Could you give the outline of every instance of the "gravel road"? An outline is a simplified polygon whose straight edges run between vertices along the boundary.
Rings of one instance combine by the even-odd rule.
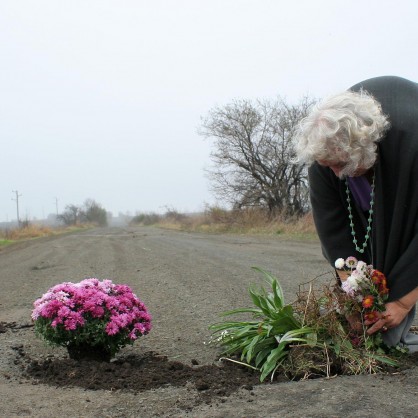
[[[0,334],[0,417],[30,416],[35,417],[146,417],[150,416],[239,417],[290,417],[295,416],[328,417],[413,417],[417,416],[418,404],[417,369],[413,368],[394,375],[339,377],[330,380],[320,379],[310,381],[267,384],[239,388],[229,396],[206,398],[190,382],[175,386],[168,382],[139,393],[131,390],[91,390],[84,387],[46,384],[23,374],[28,364],[34,360],[63,361],[66,355],[62,349],[50,349],[34,338],[30,322],[31,303],[53,285],[65,281],[78,281],[87,277],[110,278],[115,282],[128,284],[145,303],[153,316],[153,330],[133,346],[122,350],[119,356],[140,356],[152,352],[169,360],[189,365],[193,359],[196,369],[205,365],[217,366],[218,353],[215,347],[204,344],[209,338],[208,325],[219,320],[218,313],[231,308],[249,306],[248,284],[262,282],[259,274],[250,268],[258,265],[279,277],[288,302],[294,298],[300,284],[331,270],[323,260],[318,242],[286,241],[278,237],[184,233],[153,228],[131,227],[97,229],[74,234],[35,240],[4,249],[0,253],[0,321],[3,325]]]

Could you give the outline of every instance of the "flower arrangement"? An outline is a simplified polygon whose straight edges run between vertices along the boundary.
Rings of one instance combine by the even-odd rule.
[[[387,279],[383,273],[362,261],[358,260],[351,256],[346,259],[340,258],[335,261],[335,267],[339,270],[349,271],[349,275],[344,282],[342,280],[341,288],[349,298],[347,303],[345,303],[345,313],[348,315],[357,315],[360,317],[365,343],[370,347],[379,348],[383,342],[381,336],[378,334],[371,336],[366,336],[364,322],[366,321],[370,324],[378,321],[380,317],[380,313],[385,311],[385,304],[388,298],[389,290],[387,286]],[[358,341],[358,337],[352,332],[353,340]]]
[[[376,322],[379,318],[379,312],[385,312],[385,304],[388,297],[388,290],[386,277],[383,273],[362,261],[358,261],[355,257],[349,257],[345,260],[342,258],[337,259],[335,263],[336,268],[342,270],[347,270],[351,273],[346,280],[342,282],[342,290],[353,299],[361,303],[362,311],[364,319],[371,323]]]
[[[129,286],[120,284],[115,284],[110,280],[101,281],[96,278],[88,278],[78,283],[66,282],[52,287],[40,298],[35,301],[32,313],[36,334],[51,345],[67,347],[70,357],[78,359],[84,357],[99,359],[101,352],[104,360],[108,361],[123,347],[134,342],[139,336],[147,334],[151,329],[151,317],[142,301],[134,294]],[[89,355],[89,351],[94,355]]]

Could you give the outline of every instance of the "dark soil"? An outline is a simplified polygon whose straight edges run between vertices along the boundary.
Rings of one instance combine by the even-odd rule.
[[[252,390],[254,386],[260,384],[258,373],[247,367],[227,361],[219,361],[210,365],[200,365],[196,359],[191,359],[189,365],[176,361],[171,361],[164,355],[151,351],[140,354],[121,355],[110,362],[103,362],[88,360],[75,360],[57,355],[49,355],[47,359],[39,358],[26,351],[25,345],[14,342],[9,346],[14,353],[13,363],[21,370],[22,377],[31,380],[34,385],[45,384],[55,387],[78,387],[89,390],[128,391],[136,393],[169,386],[177,387],[184,386],[192,387],[200,393],[195,403],[211,403],[213,398],[228,397],[239,389]],[[17,337],[25,328],[32,328],[32,324],[24,324],[0,322],[0,333],[12,332]]]
[[[178,387],[185,386],[191,387],[199,393],[196,403],[204,402],[208,404],[221,397],[228,397],[239,389],[252,391],[255,385],[268,384],[268,380],[262,384],[259,380],[259,373],[249,368],[227,360],[217,362],[210,365],[200,365],[196,359],[191,359],[189,365],[178,361],[171,361],[165,356],[153,351],[149,351],[142,354],[134,354],[122,355],[110,362],[103,362],[88,360],[76,360],[54,356],[44,359],[34,358],[31,354],[26,352],[24,344],[12,344],[10,348],[15,352],[13,363],[19,366],[22,371],[22,377],[30,379],[34,385],[42,383],[56,387],[78,387],[89,390],[126,391],[137,393],[168,386]],[[5,333],[9,329],[15,333],[26,328],[32,328],[32,324],[21,324],[0,322],[0,333]],[[388,368],[385,372],[391,373],[409,368],[418,365],[418,355],[410,355],[400,369]],[[277,374],[274,383],[289,381],[285,376]],[[312,374],[310,378],[325,377],[322,375]],[[293,380],[298,380],[303,376],[295,376]]]
[[[205,400],[218,396],[228,396],[239,388],[252,390],[254,385],[259,384],[259,374],[253,373],[251,369],[240,367],[229,362],[218,365],[186,365],[180,362],[168,360],[166,356],[162,356],[155,352],[148,352],[141,356],[124,356],[110,363],[93,361],[79,361],[68,359],[48,359],[44,361],[31,360],[24,374],[38,382],[56,386],[77,386],[92,390],[127,390],[137,392],[141,392],[169,385],[174,386],[184,386],[191,383],[199,391]]]

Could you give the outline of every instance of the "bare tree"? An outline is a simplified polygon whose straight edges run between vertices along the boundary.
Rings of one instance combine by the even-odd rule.
[[[98,203],[92,199],[87,199],[84,203],[82,211],[82,215],[83,219],[87,222],[94,223],[100,226],[107,226],[107,213],[105,209]]]
[[[237,101],[225,106],[212,109],[202,123],[201,134],[214,140],[214,151],[210,154],[214,165],[209,171],[209,175],[212,180],[212,191],[221,199],[230,203],[236,208],[256,206],[267,208],[271,214],[279,212],[288,215],[301,214],[309,207],[306,169],[292,162],[294,154],[291,142],[298,124],[315,100],[305,97],[296,105],[290,105],[280,98],[275,101],[259,101],[253,102],[245,100]]]
[[[81,209],[77,206],[72,204],[65,207],[65,211],[57,216],[57,220],[62,222],[66,225],[75,225],[80,222],[81,213]]]
[[[57,220],[61,221],[66,225],[75,225],[79,223],[92,223],[96,224],[100,226],[107,226],[107,213],[105,209],[98,203],[92,199],[87,199],[84,203],[82,208],[73,204],[65,206],[65,211],[61,214],[57,216]]]

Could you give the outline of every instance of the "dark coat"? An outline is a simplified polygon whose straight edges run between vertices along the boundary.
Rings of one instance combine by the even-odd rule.
[[[375,166],[375,200],[372,229],[372,248],[363,254],[358,254],[352,241],[351,229],[349,225],[345,181],[338,179],[330,169],[315,163],[309,169],[310,192],[314,218],[322,245],[324,255],[333,266],[336,258],[352,256],[372,264],[387,275],[390,292],[388,300],[396,300],[418,287],[418,84],[399,77],[386,76],[370,79],[353,86],[350,90],[357,91],[362,88],[372,94],[381,104],[384,113],[389,116],[391,127],[378,145],[378,157]],[[356,207],[353,197],[352,200],[355,229],[359,246],[364,242],[366,217],[360,208]]]

